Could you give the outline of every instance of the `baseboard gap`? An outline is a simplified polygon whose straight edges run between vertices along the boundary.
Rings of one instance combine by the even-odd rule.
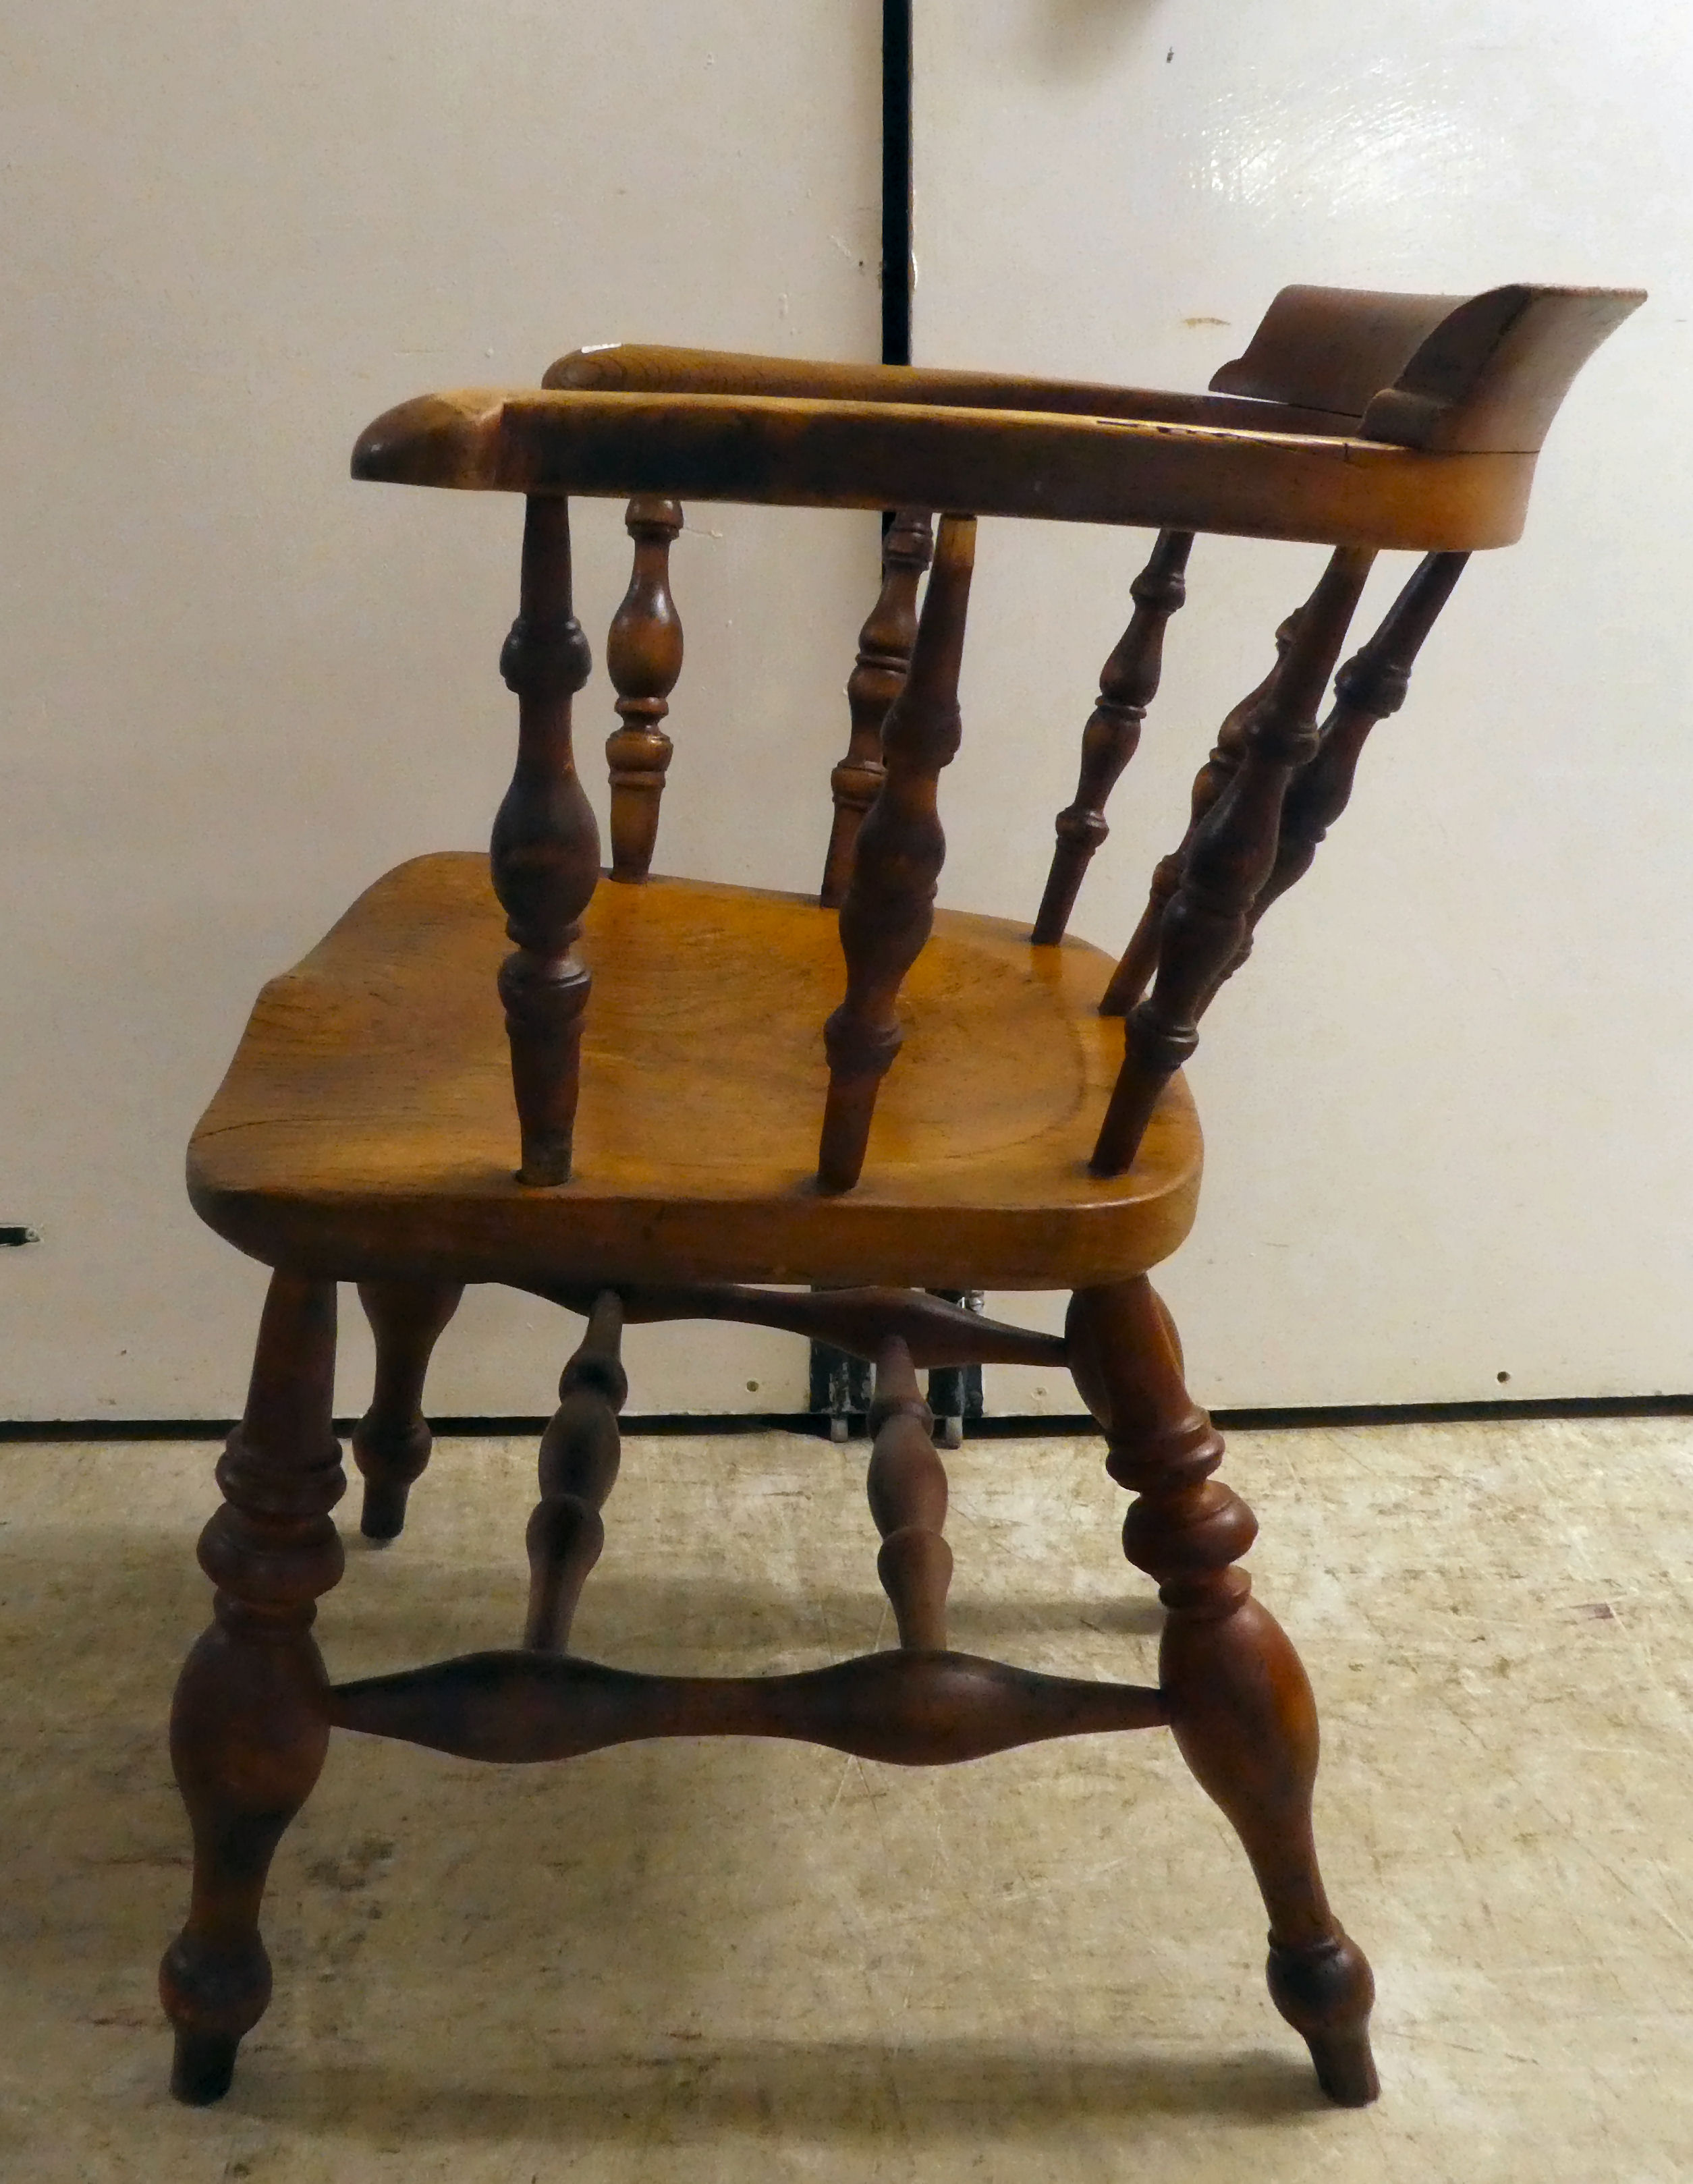
[[[1277,1431],[1318,1428],[1693,1416],[1693,1392],[1621,1397],[1569,1397],[1422,1403],[1222,1408],[1213,1414],[1223,1430]],[[0,1420],[0,1443],[88,1441],[216,1440],[226,1436],[236,1422],[228,1418],[91,1419]],[[628,1416],[621,1423],[626,1434],[694,1437],[781,1431],[827,1439],[830,1421],[816,1412],[668,1413]],[[1087,1414],[1040,1414],[972,1419],[966,1438],[972,1440],[1074,1437],[1098,1433]],[[539,1435],[549,1420],[545,1415],[439,1416],[432,1421],[437,1437],[455,1438]],[[854,1439],[863,1438],[865,1421],[850,1420]],[[337,1434],[350,1433],[352,1418],[337,1419]]]

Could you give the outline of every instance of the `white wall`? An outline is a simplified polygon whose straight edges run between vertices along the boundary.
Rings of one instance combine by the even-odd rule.
[[[878,9],[868,0],[549,0],[251,9],[208,0],[62,0],[0,26],[2,382],[0,600],[0,1217],[40,1226],[45,1244],[0,1256],[0,1416],[218,1414],[237,1402],[261,1276],[195,1223],[180,1190],[181,1148],[263,977],[299,955],[369,876],[418,848],[481,841],[510,760],[511,708],[493,667],[513,599],[518,511],[511,502],[352,487],[346,453],[369,415],[426,385],[533,376],[578,341],[643,336],[868,358],[875,354]],[[1647,0],[919,0],[916,336],[920,357],[1200,386],[1288,278],[1462,289],[1506,278],[1646,281],[1654,297],[1579,382],[1544,459],[1527,540],[1467,576],[1399,720],[1381,730],[1351,811],[1211,1017],[1195,1071],[1211,1148],[1200,1228],[1167,1277],[1205,1393],[1235,1403],[1470,1396],[1639,1391],[1693,1385],[1693,1013],[1686,448],[1674,423],[1689,365],[1693,31]],[[676,556],[689,644],[660,861],[805,885],[821,856],[844,672],[872,580],[869,520],[704,509]],[[946,784],[952,902],[1032,911],[1100,663],[1117,632],[1143,538],[993,523],[982,536],[963,754]],[[1309,549],[1202,541],[1165,687],[1078,916],[1078,929],[1114,946],[1132,922],[1148,866],[1178,830],[1193,767],[1321,557]],[[448,1412],[543,1408],[567,1322],[486,1292],[445,1344],[432,1398]],[[802,1401],[803,1346],[715,1330],[658,1333],[637,1353],[636,1404],[788,1407]],[[582,613],[598,644],[627,568],[616,510],[594,504],[580,518]],[[1073,1405],[1061,1383],[1004,1374],[998,1400]],[[580,708],[589,753],[611,720],[603,678]],[[365,1364],[355,1339],[342,1402],[357,1407]]]
[[[62,0],[9,13],[0,34],[0,1217],[38,1226],[42,1245],[0,1254],[0,1417],[220,1415],[239,1405],[263,1276],[195,1222],[181,1189],[181,1149],[264,978],[298,957],[369,878],[417,850],[482,842],[511,762],[514,711],[495,666],[514,605],[520,507],[510,499],[354,487],[346,464],[358,428],[391,402],[436,384],[534,380],[554,354],[584,341],[640,337],[872,359],[877,343],[879,11],[872,0],[424,0],[421,5]],[[674,707],[676,756],[660,861],[805,885],[820,867],[855,631],[874,589],[874,519],[703,510],[675,555],[690,658]],[[514,1297],[482,1292],[444,1346],[431,1397],[448,1412],[544,1409],[573,1323]],[[638,1407],[799,1406],[804,1346],[657,1331],[636,1348]],[[619,509],[593,503],[581,514],[579,607],[598,652],[628,570]],[[589,770],[613,717],[602,677],[579,706]],[[355,1327],[342,1401],[360,1407],[365,1368]]]
[[[1693,360],[1693,24],[1648,0],[923,0],[917,10],[916,358],[1193,387],[1240,347],[1276,288],[1289,280],[1463,292],[1510,279],[1648,285],[1652,300],[1588,367],[1551,435],[1523,543],[1473,565],[1427,651],[1404,713],[1378,732],[1353,805],[1306,880],[1267,920],[1251,967],[1218,1001],[1190,1073],[1208,1128],[1209,1174],[1198,1230],[1165,1279],[1202,1390],[1240,1405],[1622,1393],[1693,1388],[1693,755],[1689,440],[1679,424]],[[947,784],[950,847],[944,897],[965,906],[1034,908],[1050,842],[1045,817],[1071,796],[1078,737],[1144,538],[993,524],[980,538],[962,755]],[[1167,649],[1166,678],[1075,925],[1115,950],[1139,912],[1149,864],[1179,835],[1189,781],[1218,719],[1267,664],[1270,632],[1321,565],[1317,549],[1202,539]],[[1410,564],[1394,556],[1365,604],[1378,612]],[[1001,1403],[1023,1394],[1051,1377],[995,1376]]]

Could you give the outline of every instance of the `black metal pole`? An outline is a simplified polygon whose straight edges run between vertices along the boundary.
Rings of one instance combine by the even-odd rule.
[[[912,0],[883,0],[882,51],[881,356],[883,363],[908,365],[911,360],[911,66]],[[855,1427],[861,1431],[872,1396],[871,1367],[824,1344],[812,1345],[809,1409],[827,1416],[832,1439],[845,1440]],[[961,1410],[966,1401],[961,1385],[955,1399]]]
[[[912,0],[883,0],[882,213],[882,362],[908,365],[911,360],[912,115]]]

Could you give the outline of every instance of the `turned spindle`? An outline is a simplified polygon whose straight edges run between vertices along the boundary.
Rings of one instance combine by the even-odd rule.
[[[903,1339],[894,1335],[883,1347],[877,1359],[875,1393],[868,1418],[874,1443],[866,1479],[869,1505],[883,1542],[877,1558],[877,1576],[894,1612],[901,1647],[942,1651],[946,1646],[944,1610],[954,1560],[943,1533],[948,1501],[947,1475],[933,1440],[933,1416],[922,1396],[910,1350]]]
[[[656,495],[637,495],[629,501],[625,525],[635,546],[630,585],[610,627],[606,660],[621,725],[609,738],[605,749],[610,768],[613,880],[638,883],[648,876],[656,841],[660,804],[673,745],[663,726],[683,661],[683,633],[669,583],[670,547],[682,527],[682,510],[676,501]]]
[[[1032,939],[1036,945],[1055,945],[1063,938],[1089,861],[1109,833],[1104,805],[1138,747],[1145,713],[1160,685],[1166,625],[1185,600],[1184,573],[1194,537],[1192,532],[1161,531],[1150,557],[1129,588],[1135,604],[1131,620],[1102,671],[1095,707],[1083,730],[1079,777],[1075,799],[1055,819],[1056,845]]]
[[[621,1452],[618,1415],[627,1396],[627,1383],[619,1355],[623,1318],[621,1299],[609,1290],[595,1299],[583,1340],[560,1375],[559,1407],[543,1435],[538,1463],[540,1497],[528,1522],[526,1541],[531,1571],[531,1587],[523,1641],[526,1648],[562,1652],[584,1584],[604,1549],[604,1525],[600,1512],[617,1477]]]
[[[857,836],[883,780],[882,738],[886,717],[906,677],[917,625],[916,596],[922,574],[930,565],[933,539],[931,518],[926,511],[906,510],[897,512],[883,535],[881,592],[860,632],[856,661],[846,687],[850,722],[849,750],[830,776],[834,815],[819,900],[824,907],[838,908],[849,882]]]
[[[498,983],[505,1012],[521,1142],[521,1182],[540,1187],[570,1180],[582,1028],[591,978],[575,951],[582,917],[599,873],[597,823],[576,771],[571,739],[571,701],[591,672],[590,649],[572,612],[568,505],[563,498],[533,496],[526,504],[519,613],[501,653],[501,675],[519,699],[519,744],[514,775],[494,822],[490,855],[493,881],[515,950],[502,965]]]
[[[1367,2028],[1374,1992],[1370,1966],[1329,1908],[1318,1867],[1312,1820],[1318,1740],[1315,1702],[1301,1663],[1278,1624],[1252,1596],[1250,1576],[1238,1566],[1258,1529],[1250,1508],[1215,1475],[1224,1451],[1221,1435],[1187,1391],[1169,1316],[1144,1276],[1074,1295],[1066,1326],[1079,1391],[1108,1436],[1110,1477],[1135,1495],[1122,1530],[1126,1557],[1155,1580],[1167,1616],[1160,1649],[1160,1680],[1175,1740],[1195,1777],[1228,1819],[1246,1851],[1270,1919],[1267,1983],[1277,2008],[1307,2042],[1322,2087],[1337,2103],[1363,2105],[1378,2092]]]
[[[1373,557],[1365,549],[1345,548],[1336,550],[1298,621],[1269,691],[1246,725],[1240,765],[1195,833],[1179,884],[1161,920],[1157,968],[1152,992],[1125,1020],[1125,1057],[1090,1165],[1098,1175],[1117,1175],[1130,1166],[1163,1086],[1198,1045],[1198,1017],[1241,948],[1253,907],[1275,864],[1283,803],[1289,778],[1317,749],[1316,715]]]
[[[1156,967],[1159,938],[1164,913],[1181,880],[1189,852],[1200,825],[1237,771],[1245,750],[1245,729],[1273,684],[1298,620],[1298,610],[1279,625],[1275,637],[1276,660],[1261,682],[1231,710],[1220,727],[1216,742],[1192,784],[1189,823],[1177,850],[1160,860],[1151,877],[1147,903],[1100,1002],[1100,1014],[1123,1015],[1141,999]]]
[[[877,1089],[902,1045],[896,1005],[899,987],[932,928],[935,891],[946,847],[937,804],[938,776],[955,754],[961,736],[957,694],[972,565],[976,523],[972,515],[944,515],[909,671],[883,730],[884,779],[858,836],[850,881],[838,917],[847,974],[846,996],[824,1028],[830,1078],[820,1150],[817,1185],[827,1193],[850,1190],[861,1173]]]
[[[327,1677],[311,1632],[317,1600],[340,1580],[343,1551],[331,1513],[346,1485],[331,1421],[337,1312],[336,1284],[277,1272],[269,1284],[246,1407],[216,1468],[224,1500],[199,1540],[199,1563],[215,1587],[213,1622],[189,1653],[175,1688],[170,1731],[173,1768],[191,1822],[195,1857],[188,1917],[159,1968],[160,1997],[176,2036],[170,2089],[184,2103],[204,2105],[228,2091],[239,2041],[260,2019],[270,2000],[272,1973],[258,1923],[269,1866],[282,1835],[316,1784],[330,1736]]]
[[[1404,705],[1417,656],[1463,570],[1467,554],[1430,554],[1421,562],[1373,637],[1339,671],[1335,679],[1335,705],[1320,731],[1317,751],[1288,785],[1274,867],[1252,907],[1247,933],[1226,975],[1237,972],[1251,953],[1253,930],[1269,907],[1307,872],[1329,827],[1340,817],[1350,800],[1361,755],[1373,727]]]

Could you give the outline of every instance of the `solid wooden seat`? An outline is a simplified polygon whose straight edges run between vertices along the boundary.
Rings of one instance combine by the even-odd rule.
[[[1241,1568],[1256,1520],[1217,1474],[1223,1442],[1186,1388],[1174,1324],[1146,1278],[1193,1220],[1201,1147],[1180,1069],[1264,915],[1309,866],[1473,550],[1516,538],[1545,431],[1581,361],[1640,299],[1628,292],[1506,287],[1466,298],[1290,288],[1205,395],[632,346],[572,353],[535,389],[420,396],[375,421],[354,450],[359,477],[524,494],[519,606],[500,663],[518,703],[517,756],[488,855],[422,857],[380,880],[299,967],[268,986],[190,1154],[194,1203],[215,1228],[273,1267],[244,1415],[218,1467],[224,1499],[200,1541],[216,1612],[178,1682],[171,1748],[196,1841],[192,1906],[160,1970],[182,2098],[218,2098],[270,1991],[258,1915],[270,1857],[316,1780],[332,1730],[383,1736],[487,1760],[539,1762],[660,1735],[799,1736],[890,1764],[950,1764],[1045,1737],[1164,1725],[1246,1850],[1269,1917],[1268,1990],[1337,2102],[1373,2100],[1370,1966],[1327,1902],[1312,1832],[1317,1714],[1300,1660]],[[624,1323],[693,1318],[760,1324],[824,1340],[875,1367],[866,1495],[898,1645],[799,1676],[716,1679],[632,1674],[566,1652],[618,1469]],[[831,777],[834,822],[816,900],[650,877],[683,644],[667,562],[686,494],[802,506],[889,509],[880,585],[847,686],[849,738]],[[337,1282],[352,1279],[376,1337],[373,1396],[353,1434],[368,1539],[395,1540],[432,1445],[420,1404],[431,1355],[469,1280],[512,1284],[587,1316],[540,1447],[521,1644],[335,1685],[311,1637],[315,1604],[342,1573],[332,1510],[345,1485],[331,1422]],[[918,1372],[991,1362],[1067,1369],[1106,1440],[1109,1477],[1131,1493],[1122,1546],[1167,1608],[1156,1688],[1039,1674],[949,1648],[947,1482]],[[1082,737],[1078,783],[1031,924],[935,911],[945,850],[939,783],[964,731],[957,699],[979,514],[1157,526]],[[1161,677],[1164,640],[1200,532],[1320,541],[1334,550],[1197,772],[1186,833],[1151,875],[1145,910],[1117,964],[1065,933]],[[569,494],[627,494],[634,566],[605,650],[619,724],[610,735],[611,873],[577,770],[571,707],[592,662],[572,606]],[[942,1295],[986,1289],[1070,1288],[1062,1335],[990,1320]],[[1425,549],[1374,632],[1339,663],[1376,551]]]
[[[810,899],[677,878],[598,889],[585,917],[582,953],[593,976],[572,1182],[554,1191],[526,1190],[514,1177],[509,1051],[494,978],[509,944],[482,854],[421,857],[379,880],[300,965],[265,989],[231,1067],[190,1146],[190,1186],[197,1210],[227,1239],[271,1264],[313,1264],[346,1279],[403,1272],[454,1280],[869,1282],[1071,1289],[1142,1272],[1172,1251],[1192,1223],[1201,1167],[1198,1122],[1181,1080],[1172,1082],[1132,1169],[1109,1179],[1089,1173],[1092,1140],[1121,1060],[1121,1029],[1098,1011],[1113,960],[1079,941],[1033,949],[1026,924],[942,911],[904,989],[906,1045],[877,1106],[865,1183],[851,1194],[821,1195],[815,1185],[817,1122],[828,1078],[820,1029],[841,983],[837,918]]]

